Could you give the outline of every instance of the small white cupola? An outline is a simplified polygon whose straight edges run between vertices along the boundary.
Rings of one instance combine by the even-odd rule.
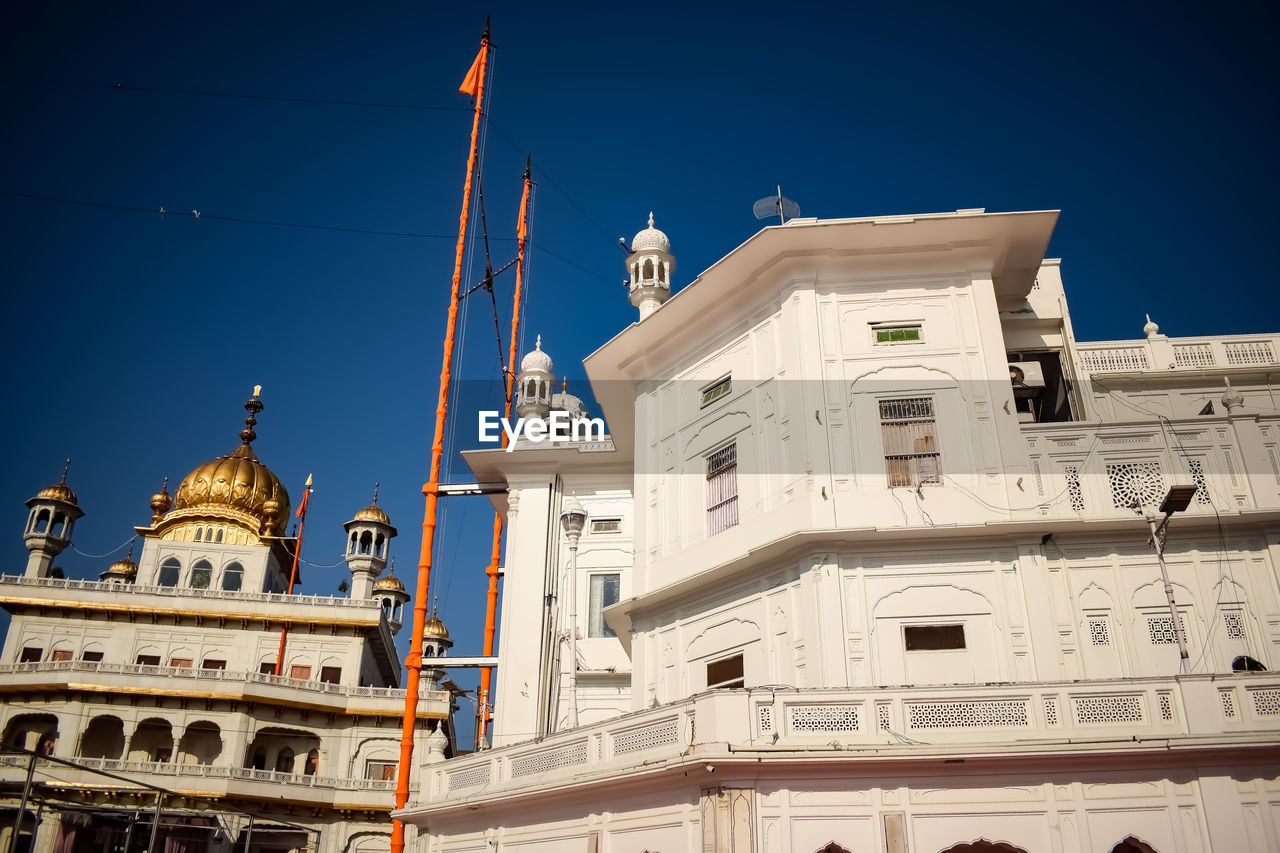
[[[378,504],[378,484],[375,484],[373,503],[355,514],[354,518],[343,525],[347,535],[346,561],[352,574],[351,597],[355,599],[365,599],[373,597],[374,581],[387,566],[389,555],[389,540],[398,535],[385,511]]]
[[[541,337],[539,334],[534,350],[525,355],[520,364],[520,372],[516,378],[516,410],[518,415],[523,418],[535,417],[544,419],[548,417],[551,407],[552,390],[554,385],[553,362],[549,355],[541,350]]]
[[[76,496],[66,483],[70,462],[68,458],[59,482],[40,490],[37,495],[26,502],[29,512],[24,535],[25,544],[30,553],[25,577],[49,577],[54,559],[71,544],[72,532],[75,522],[85,513],[79,508]]]
[[[639,309],[641,322],[647,318],[670,297],[670,281],[676,267],[674,258],[670,252],[670,242],[666,234],[654,227],[654,219],[651,211],[648,222],[648,227],[636,234],[631,243],[631,253],[627,260],[629,276],[629,291],[631,303]]]

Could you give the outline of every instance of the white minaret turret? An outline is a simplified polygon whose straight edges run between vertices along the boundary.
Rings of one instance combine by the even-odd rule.
[[[375,485],[374,499],[372,504],[356,513],[353,519],[343,524],[347,534],[346,561],[352,574],[351,595],[352,599],[366,599],[372,597],[374,581],[388,565],[389,540],[397,535],[397,531],[390,523],[389,517],[377,504],[377,485]]]
[[[653,213],[651,211],[648,222],[648,227],[636,234],[632,241],[631,254],[627,260],[630,277],[629,284],[630,301],[639,310],[641,322],[660,307],[670,296],[670,280],[676,267],[674,258],[670,253],[670,242],[666,234],[654,227]]]
[[[519,416],[525,418],[535,417],[546,419],[550,412],[554,382],[553,365],[552,359],[541,349],[541,336],[537,336],[536,349],[525,355],[521,362],[520,372],[516,378],[516,411]]]
[[[374,583],[372,596],[379,602],[393,636],[397,635],[403,624],[403,607],[411,599],[403,583],[394,573],[394,558],[392,558],[388,576],[380,579]]]
[[[438,683],[445,676],[444,668],[430,666],[430,659],[445,657],[448,651],[453,645],[446,627],[436,614],[436,607],[433,606],[432,615],[426,622],[423,629],[423,643],[422,647],[423,663],[422,676],[430,682],[432,689],[438,689]]]
[[[54,558],[70,545],[74,522],[85,514],[78,506],[76,496],[66,483],[70,460],[68,459],[59,482],[43,489],[26,503],[30,511],[24,534],[25,543],[30,553],[24,576],[29,577],[48,577]]]

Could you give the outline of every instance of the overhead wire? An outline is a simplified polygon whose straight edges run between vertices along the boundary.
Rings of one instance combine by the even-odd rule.
[[[90,554],[82,551],[72,543],[70,547],[76,553],[84,557],[92,559],[100,559],[108,557],[116,553],[132,543],[136,540],[138,535],[134,534],[119,545],[105,553],[101,554]]]

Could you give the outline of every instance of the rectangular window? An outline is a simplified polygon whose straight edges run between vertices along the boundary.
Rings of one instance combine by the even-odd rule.
[[[1155,645],[1172,644],[1177,643],[1177,637],[1174,628],[1172,616],[1147,616],[1150,643]],[[1190,639],[1186,632],[1185,620],[1180,613],[1178,626],[1181,630],[1185,641],[1190,645]]]
[[[905,323],[903,324],[872,324],[873,340],[875,344],[919,343],[923,341],[921,323]]]
[[[321,668],[319,680],[326,683],[338,684],[341,680],[341,667],[326,666]]]
[[[276,666],[275,662],[268,661],[260,664],[259,673],[261,674],[274,675],[275,673]]]
[[[311,667],[303,665],[293,665],[290,669],[290,677],[299,680],[306,680],[310,679],[311,671]]]
[[[73,657],[73,652],[70,650],[55,650],[51,652],[50,659],[52,661],[70,661]]]
[[[183,668],[188,669],[193,668],[193,659],[187,658],[179,658],[175,657],[170,659],[170,666],[176,668]]]
[[[159,666],[160,662],[160,657],[157,655],[149,655],[139,654],[136,659],[136,664],[143,666]]]
[[[589,625],[588,636],[594,638],[616,637],[616,632],[605,623],[602,610],[619,602],[620,574],[596,574],[589,577]]]
[[[40,662],[43,655],[43,649],[38,647],[24,647],[21,651],[19,662],[25,663],[30,662]]]
[[[621,531],[621,518],[603,518],[601,519],[591,519],[591,534],[616,533]]]
[[[729,395],[731,390],[731,377],[727,376],[704,388],[701,392],[701,400],[700,407],[704,408],[721,399]]]
[[[910,626],[904,627],[904,642],[906,651],[929,651],[966,649],[963,624],[950,625]]]
[[[713,536],[738,524],[738,490],[736,474],[736,443],[732,443],[708,455],[707,460],[707,493],[708,535]]]
[[[932,398],[925,397],[880,400],[879,407],[887,476],[887,484],[890,488],[942,483]]]
[[[201,668],[207,670],[225,670],[227,665],[227,660],[211,659],[206,658],[202,663]]]
[[[100,651],[84,651],[81,656],[81,660],[88,662],[101,662],[104,658],[104,653]]]
[[[397,764],[393,762],[375,761],[366,761],[365,778],[372,780],[395,781]]]
[[[742,653],[730,657],[707,663],[707,688],[740,688],[745,686],[743,658]]]

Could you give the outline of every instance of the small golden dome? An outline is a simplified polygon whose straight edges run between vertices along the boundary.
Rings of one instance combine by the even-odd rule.
[[[423,629],[423,639],[438,639],[449,640],[449,633],[445,625],[437,616],[433,615],[426,622]]]
[[[390,526],[390,520],[386,512],[375,503],[363,509],[356,513],[353,520],[360,521],[371,521]]]
[[[159,523],[163,517],[172,507],[172,498],[167,491],[167,476],[160,492],[154,494],[150,500],[150,506],[153,511],[152,521],[153,525]]]
[[[64,481],[49,486],[41,490],[37,495],[37,498],[57,500],[74,505],[78,505],[76,496],[72,490],[66,485]]]
[[[230,453],[216,458],[196,468],[183,479],[176,492],[173,507],[174,512],[186,516],[211,516],[246,521],[244,515],[260,521],[262,532],[272,535],[282,535],[287,522],[290,506],[287,491],[273,472],[257,459],[247,442]]]
[[[385,577],[380,579],[373,584],[373,591],[395,591],[405,593],[405,587],[399,578],[395,577],[393,573]]]
[[[112,564],[103,574],[103,578],[112,577],[117,577],[126,578],[130,581],[134,580],[137,574],[138,568],[137,564],[133,562],[131,558],[127,557]]]

